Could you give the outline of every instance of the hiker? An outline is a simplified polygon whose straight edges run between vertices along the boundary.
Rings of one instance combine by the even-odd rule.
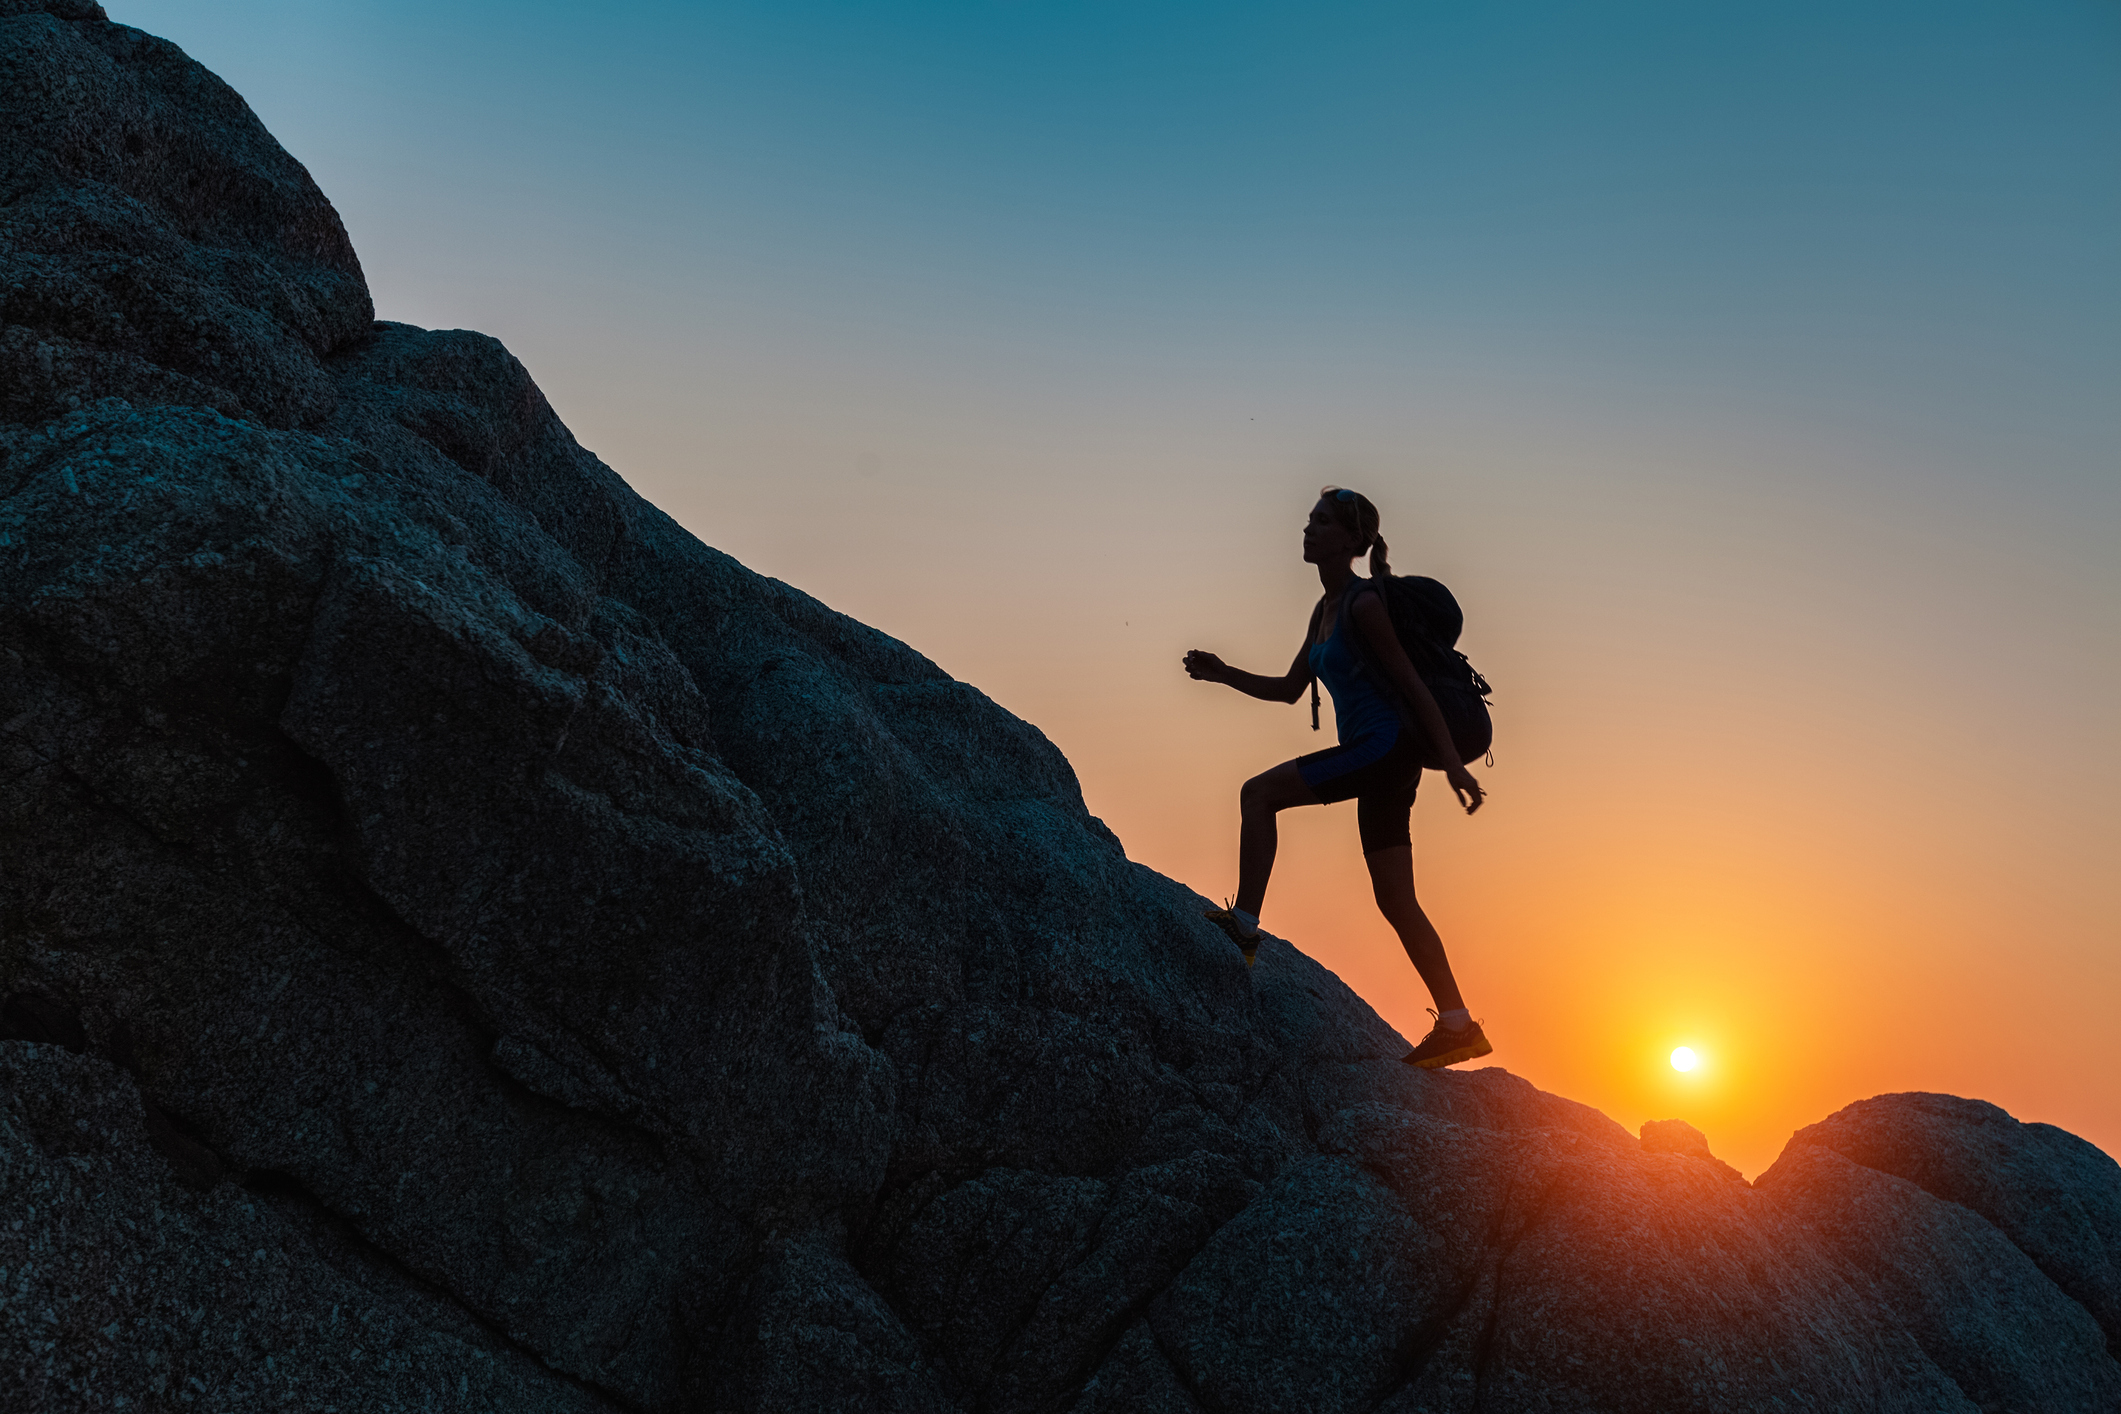
[[[1222,683],[1258,699],[1294,704],[1311,686],[1314,730],[1318,728],[1316,683],[1322,680],[1333,701],[1339,745],[1287,761],[1243,783],[1238,893],[1225,907],[1204,914],[1236,942],[1250,967],[1256,958],[1260,914],[1277,848],[1276,813],[1287,808],[1356,799],[1360,840],[1378,906],[1396,932],[1434,1001],[1435,1025],[1404,1062],[1429,1070],[1488,1054],[1493,1048],[1465,1006],[1439,936],[1419,904],[1414,886],[1409,818],[1424,762],[1442,771],[1468,815],[1479,809],[1485,792],[1461,762],[1487,747],[1462,755],[1437,700],[1408,656],[1383,593],[1391,572],[1375,506],[1355,491],[1327,486],[1311,511],[1303,533],[1303,559],[1316,566],[1325,594],[1311,615],[1304,643],[1285,674],[1269,678],[1230,667],[1214,654],[1196,649],[1184,654],[1183,667],[1196,680]],[[1370,578],[1355,576],[1350,562],[1368,551]],[[1456,602],[1434,581],[1411,581],[1435,589],[1456,617]],[[1454,642],[1459,628],[1453,621],[1446,631]]]

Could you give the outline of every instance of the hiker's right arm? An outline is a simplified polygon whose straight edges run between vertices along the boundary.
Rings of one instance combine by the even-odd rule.
[[[1288,673],[1278,677],[1265,677],[1229,666],[1214,654],[1198,649],[1189,651],[1182,661],[1186,671],[1193,679],[1222,683],[1254,698],[1271,702],[1293,703],[1299,700],[1310,680],[1307,645],[1299,649]]]

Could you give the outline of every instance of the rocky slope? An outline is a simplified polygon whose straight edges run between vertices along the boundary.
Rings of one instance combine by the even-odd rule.
[[[7,1408],[1004,1411],[2095,1410],[2121,1406],[2121,1169],[2083,1141],[1967,1099],[1885,1095],[1798,1134],[1773,1170],[1747,1186],[1684,1129],[1645,1137],[1500,1072],[1418,1074],[1397,1063],[1404,1044],[1333,976],[1277,942],[1249,974],[1182,887],[1128,862],[1047,740],[911,650],[696,542],[573,442],[520,364],[488,337],[376,323],[356,258],[327,200],[230,90],[174,49],[75,0],[0,0],[0,1023],[0,1379]]]

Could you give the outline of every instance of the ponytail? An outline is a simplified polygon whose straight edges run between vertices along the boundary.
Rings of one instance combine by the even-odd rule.
[[[1359,544],[1368,547],[1370,578],[1381,581],[1391,575],[1386,544],[1379,532],[1381,517],[1376,507],[1364,496],[1351,490],[1329,485],[1321,489],[1320,495],[1329,505],[1336,520],[1357,537]]]

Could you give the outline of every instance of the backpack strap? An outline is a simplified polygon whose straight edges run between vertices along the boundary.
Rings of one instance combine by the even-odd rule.
[[[1316,646],[1317,633],[1326,600],[1321,596],[1310,618],[1308,627],[1305,660],[1308,668],[1311,650]],[[1320,731],[1320,698],[1317,673],[1312,670],[1309,679],[1311,715],[1311,729],[1315,732]]]
[[[1390,620],[1389,600],[1384,599],[1382,589],[1369,579],[1357,578],[1344,590],[1336,622],[1336,634],[1344,628],[1349,629],[1349,640],[1363,675],[1377,680],[1374,684],[1391,693],[1390,683],[1383,681],[1382,671],[1373,674],[1368,670],[1374,665],[1371,651],[1360,630],[1352,625],[1352,609],[1362,593],[1376,593],[1386,605],[1388,624]]]
[[[1359,628],[1353,628],[1348,637],[1357,661],[1357,671],[1393,708],[1405,726],[1425,736],[1427,730],[1415,718],[1411,709],[1375,657]],[[1354,580],[1344,592],[1336,625],[1336,633],[1345,625],[1350,625],[1350,612],[1361,593],[1376,593],[1385,605],[1390,624],[1390,603],[1381,586],[1366,578]],[[1397,625],[1392,625],[1392,631],[1397,638]]]

